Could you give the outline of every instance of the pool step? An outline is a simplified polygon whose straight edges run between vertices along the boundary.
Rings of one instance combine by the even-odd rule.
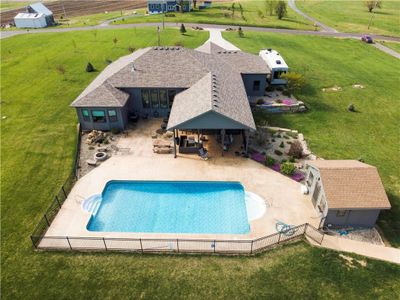
[[[101,203],[102,197],[100,194],[96,194],[86,199],[82,202],[82,209],[86,212],[90,213],[94,216],[97,212]]]

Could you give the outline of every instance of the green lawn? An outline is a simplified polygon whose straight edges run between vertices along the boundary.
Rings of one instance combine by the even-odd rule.
[[[134,12],[138,12],[138,10],[124,10],[122,11],[113,11],[106,13],[101,13],[89,15],[81,16],[74,17],[66,19],[59,19],[56,21],[60,24],[56,27],[72,27],[91,26],[100,24],[108,20],[126,16],[131,16]]]
[[[297,7],[306,13],[324,23],[340,31],[347,32],[372,33],[378,34],[400,36],[400,1],[386,0],[382,1],[383,5],[382,9],[376,9],[370,29],[367,28],[372,15],[364,5],[365,0],[297,0],[296,3]]]
[[[265,2],[256,0],[245,0],[243,1],[237,1],[235,13],[233,19],[230,12],[231,3],[214,3],[212,8],[201,10],[195,10],[189,13],[174,13],[175,17],[166,17],[164,22],[191,23],[222,24],[227,25],[241,25],[267,27],[295,29],[304,29],[313,30],[314,28],[312,23],[306,19],[298,15],[287,6],[288,14],[286,18],[279,20],[275,15],[271,16],[265,10]],[[162,15],[152,15],[148,16],[127,18],[114,22],[114,24],[140,23],[147,22],[162,22]],[[239,9],[238,2],[243,6],[245,20],[242,18]],[[262,15],[259,15],[259,10]]]
[[[36,252],[32,250],[29,235],[72,168],[75,136],[76,116],[69,104],[98,73],[85,73],[86,62],[90,61],[99,71],[105,67],[105,59],[114,59],[128,53],[128,46],[139,48],[156,44],[153,28],[125,30],[99,30],[96,34],[92,32],[50,33],[17,36],[3,40],[1,50],[1,70],[2,116],[8,117],[1,120],[2,147],[1,156],[1,189],[2,193],[1,212],[1,294],[3,299],[204,299],[212,298],[239,299],[300,299],[333,298],[356,299],[362,295],[363,299],[398,299],[400,289],[400,266],[367,259],[366,268],[356,261],[349,267],[337,252],[312,247],[302,242],[280,248],[256,257],[171,256],[100,253]],[[187,36],[182,36],[171,28],[162,33],[162,44],[184,43],[188,47],[196,47],[208,38],[207,33],[190,31]],[[59,64],[66,68],[65,78],[54,70]],[[119,40],[115,47],[111,41],[115,36]],[[311,119],[309,114],[303,116],[306,121]],[[387,146],[391,143],[391,139],[387,139]]]
[[[381,214],[379,224],[393,245],[400,247],[400,182],[399,131],[400,107],[398,103],[400,96],[399,88],[400,61],[360,41],[307,36],[297,36],[266,33],[245,32],[245,38],[239,38],[237,33],[224,32],[224,37],[245,51],[256,53],[262,48],[275,48],[281,53],[292,70],[305,74],[308,86],[297,96],[311,107],[311,112],[304,114],[280,115],[269,116],[270,124],[297,129],[304,133],[312,151],[327,159],[357,159],[361,157],[368,163],[377,166],[392,205],[392,211]],[[343,87],[343,92],[323,93],[321,89],[336,85]],[[351,113],[346,110],[349,103],[354,103],[359,112]],[[353,89],[352,84],[364,84],[365,89]]]

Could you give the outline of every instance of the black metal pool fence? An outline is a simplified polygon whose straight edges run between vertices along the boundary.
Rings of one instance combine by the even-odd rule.
[[[121,238],[99,237],[46,236],[44,236],[61,207],[78,178],[79,160],[79,152],[81,140],[81,131],[79,127],[78,133],[77,145],[73,170],[59,191],[55,196],[51,204],[42,217],[30,237],[34,247],[42,249],[79,250],[122,251],[132,251],[144,253],[149,252],[200,253],[239,254],[254,254],[268,249],[274,246],[305,237],[307,237],[319,244],[323,242],[324,233],[310,224],[307,223],[292,227],[288,230],[255,239],[241,240],[229,239],[231,240],[217,239],[174,239],[168,238],[162,239],[140,238]]]
[[[179,253],[207,253],[230,254],[255,254],[277,245],[286,243],[293,240],[307,237],[319,244],[323,242],[324,234],[310,224],[306,223],[291,228],[290,235],[285,232],[280,232],[253,240],[236,240],[232,239],[228,240],[220,239],[190,239],[154,238],[122,238],[100,237],[82,237],[60,236],[31,236],[34,247],[46,250],[52,250],[56,249],[60,250],[97,251],[129,251],[145,253],[149,252],[162,253],[160,252]],[[43,226],[48,227],[47,223]]]

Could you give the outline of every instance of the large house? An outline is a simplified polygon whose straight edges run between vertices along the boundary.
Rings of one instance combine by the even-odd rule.
[[[179,47],[154,47],[141,49],[110,64],[78,97],[70,106],[75,107],[82,130],[102,130],[125,129],[131,116],[168,118],[167,129],[175,133],[175,130],[199,130],[211,133],[227,132],[246,136],[250,130],[256,130],[248,96],[263,96],[270,73],[268,66],[261,57],[240,51],[227,51],[213,43],[209,42],[196,50]]]
[[[312,203],[316,210],[321,213],[322,219],[321,226],[340,226],[372,227],[374,226],[381,210],[386,210],[392,208],[385,192],[384,187],[378,173],[377,168],[355,160],[316,160],[308,162],[308,170],[306,183],[310,191]]]
[[[147,0],[147,2],[148,12],[151,14],[168,12],[172,12],[179,11],[188,12],[192,10],[193,2],[193,0],[186,0],[182,1],[176,0]]]

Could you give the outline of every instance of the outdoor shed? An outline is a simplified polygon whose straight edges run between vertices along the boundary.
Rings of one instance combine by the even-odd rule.
[[[45,15],[41,13],[18,13],[14,18],[14,22],[16,27],[19,28],[42,28],[47,26]]]
[[[53,14],[43,3],[34,3],[27,6],[27,12],[30,13],[44,14],[45,16],[47,26],[51,26],[55,24],[55,22]]]
[[[391,209],[391,206],[376,167],[354,160],[318,160],[307,162],[307,179],[306,183],[310,193],[313,205],[321,214],[321,226],[326,226],[330,225],[339,227],[343,226],[370,227],[374,226],[381,210]]]

